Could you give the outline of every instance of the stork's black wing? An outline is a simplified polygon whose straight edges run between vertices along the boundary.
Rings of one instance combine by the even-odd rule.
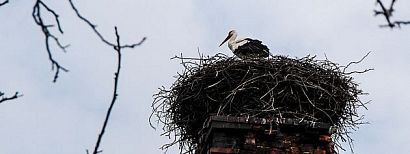
[[[267,46],[263,44],[262,43],[261,41],[253,39],[248,38],[244,39],[248,41],[248,42],[238,47],[234,52],[239,57],[243,59],[244,58],[264,58],[269,56],[269,50]]]

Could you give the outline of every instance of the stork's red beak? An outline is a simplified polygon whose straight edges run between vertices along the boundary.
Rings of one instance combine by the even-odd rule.
[[[225,43],[231,36],[231,34],[228,34],[228,35],[224,41],[219,45],[219,47]]]

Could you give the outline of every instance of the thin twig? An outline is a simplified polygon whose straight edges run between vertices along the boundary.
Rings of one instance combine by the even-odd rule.
[[[94,149],[93,154],[96,154],[102,151],[99,150],[100,143],[105,132],[106,127],[108,123],[111,113],[113,107],[115,103],[116,99],[118,95],[117,90],[119,77],[120,73],[121,63],[121,52],[120,37],[117,30],[117,27],[115,27],[115,34],[117,39],[116,43],[118,43],[114,46],[114,50],[116,50],[117,56],[117,69],[115,73],[113,74],[115,75],[114,82],[114,87],[112,100],[107,112],[106,115],[102,129],[98,137],[97,142]]]
[[[345,66],[344,67],[343,71],[341,72],[345,73],[345,71],[350,65],[354,64],[358,64],[362,62],[371,52],[370,50],[369,52],[358,61],[354,61],[350,62]]]
[[[20,92],[16,92],[13,96],[9,97],[5,97],[3,92],[0,92],[0,98],[1,96],[0,101],[0,103],[4,103],[3,102],[11,100],[16,99],[19,97],[24,96],[18,93]]]
[[[97,29],[97,25],[94,24],[80,14],[78,10],[75,6],[72,0],[69,0],[70,4],[72,8],[75,12],[77,16],[91,27],[92,29],[101,40],[101,41],[110,46],[115,47],[116,47],[116,44],[106,40],[103,36]],[[140,46],[146,39],[146,37],[143,37],[138,43],[122,45],[121,44],[120,48],[133,48],[137,46]]]
[[[410,23],[410,21],[396,21],[394,22],[400,29],[401,27],[401,25],[409,25]]]
[[[0,6],[2,6],[8,3],[9,1],[10,0],[5,0],[5,1],[0,3]]]

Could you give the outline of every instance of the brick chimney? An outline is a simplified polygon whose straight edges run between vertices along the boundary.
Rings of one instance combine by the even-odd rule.
[[[210,116],[204,124],[203,129],[199,132],[200,138],[196,153],[197,154],[331,154],[335,153],[333,147],[333,143],[330,136],[334,131],[330,124],[318,122],[305,121],[300,119],[282,118],[267,119],[263,118],[240,117],[220,116]]]

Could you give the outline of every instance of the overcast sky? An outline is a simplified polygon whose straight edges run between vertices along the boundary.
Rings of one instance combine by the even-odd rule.
[[[410,107],[410,62],[410,26],[391,30],[377,26],[386,22],[382,17],[373,18],[374,0],[359,1],[355,0],[315,0],[303,1],[297,0],[275,1],[270,0],[250,1],[228,0],[177,1],[161,0],[118,0],[114,2],[107,0],[89,0],[85,1],[73,0],[81,13],[95,23],[104,36],[114,41],[114,26],[118,26],[123,43],[137,42],[145,35],[148,39],[143,45],[131,50],[123,50],[123,65],[119,83],[119,96],[104,138],[101,147],[105,154],[163,153],[157,148],[170,141],[165,137],[160,137],[161,131],[152,129],[149,125],[148,120],[151,110],[152,95],[163,85],[167,87],[175,80],[174,75],[182,69],[178,61],[169,59],[175,55],[197,56],[197,48],[206,55],[213,55],[220,52],[233,55],[226,46],[218,47],[219,43],[225,38],[229,30],[234,29],[243,37],[252,37],[262,40],[270,49],[273,54],[288,55],[292,57],[300,57],[310,54],[323,59],[325,53],[331,61],[344,65],[351,61],[358,60],[370,50],[372,54],[362,63],[350,69],[361,70],[368,68],[376,68],[373,72],[354,76],[361,88],[371,94],[361,98],[365,101],[372,100],[367,111],[361,111],[371,123],[362,127],[351,136],[355,139],[355,153],[361,154],[368,153],[409,153],[410,135],[408,120]],[[115,51],[101,42],[87,25],[78,19],[67,1],[44,1],[59,13],[64,35],[58,35],[62,42],[71,45],[67,53],[62,53],[52,42],[53,54],[60,63],[71,71],[61,74],[57,83],[52,83],[53,74],[44,45],[44,36],[33,21],[31,14],[34,1],[11,0],[9,4],[0,7],[0,90],[12,95],[17,90],[25,95],[15,100],[0,104],[0,154],[85,154],[85,149],[92,149],[101,127],[106,110],[111,100],[116,59]],[[396,18],[410,19],[410,1],[398,1],[395,14]],[[168,153],[177,153],[177,149],[173,148]]]

